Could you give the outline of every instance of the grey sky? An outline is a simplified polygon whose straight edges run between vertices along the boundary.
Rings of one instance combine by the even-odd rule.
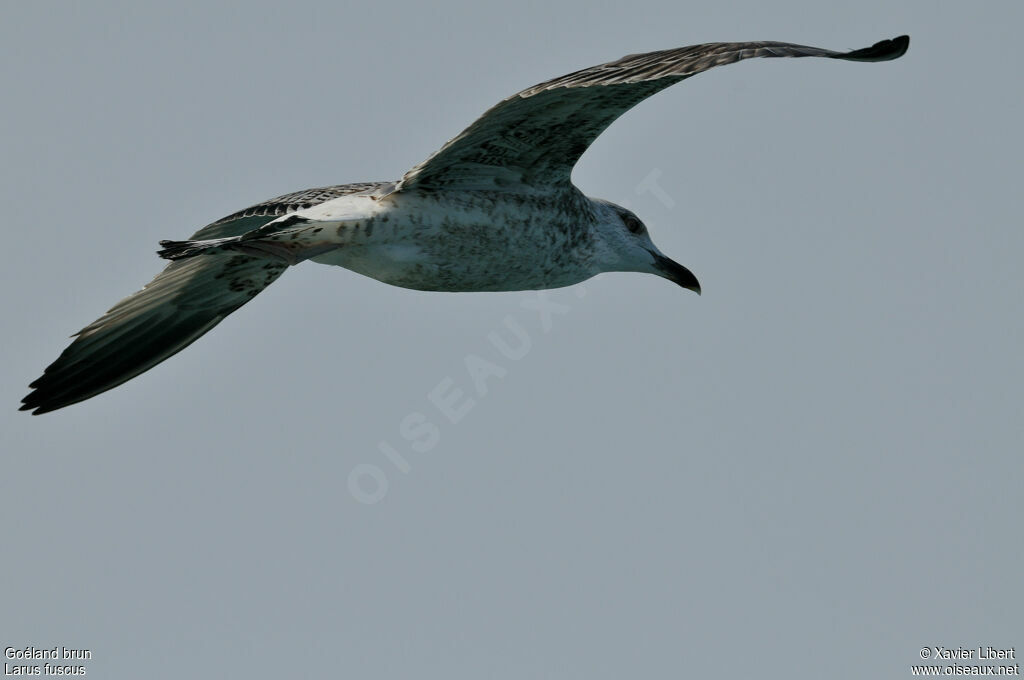
[[[0,362],[4,552],[0,643],[90,648],[89,678],[255,677],[604,678],[641,677],[908,677],[923,645],[1024,647],[1021,520],[1024,431],[1021,186],[1020,3],[628,3],[594,10],[591,3],[519,3],[501,10],[473,3],[250,3],[221,6],[11,2],[0,25],[0,74],[4,105],[0,191],[7,206],[3,306],[7,347]],[[502,97],[545,79],[630,53],[717,40],[777,39],[843,50],[902,34],[911,34],[910,52],[895,63],[855,64],[813,60],[760,60],[714,70],[668,90],[624,116],[585,155],[573,178],[587,194],[626,204],[646,222],[658,246],[701,278],[701,298],[653,276],[616,274],[547,294],[559,307],[546,331],[535,293],[437,295],[392,288],[335,267],[298,266],[188,350],[110,393],[43,417],[16,412],[20,396],[77,330],[160,271],[156,246],[256,201],[308,186],[397,178]],[[389,483],[379,503],[359,503],[349,489],[351,472],[376,467]],[[476,400],[455,424],[427,396],[436,389]],[[530,345],[519,360],[503,356],[488,336],[514,341],[506,322],[525,331]],[[471,355],[502,367],[480,396],[465,364]],[[417,450],[402,436],[402,422],[433,426]]]

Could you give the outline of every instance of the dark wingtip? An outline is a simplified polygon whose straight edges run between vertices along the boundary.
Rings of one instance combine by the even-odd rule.
[[[909,35],[903,35],[892,39],[880,41],[871,46],[835,56],[840,59],[858,61],[883,61],[896,59],[904,55],[909,48]]]
[[[32,411],[32,415],[38,415],[59,408],[59,406],[53,407],[41,392],[39,388],[40,384],[46,376],[44,375],[32,382],[28,387],[33,390],[29,394],[22,398],[19,411]]]
[[[46,408],[42,401],[42,400],[34,398],[36,393],[34,391],[22,399],[22,403],[18,411],[32,411],[32,415],[38,415],[54,409]]]

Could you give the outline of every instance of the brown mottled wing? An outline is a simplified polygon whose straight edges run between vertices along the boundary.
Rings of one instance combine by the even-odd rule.
[[[89,398],[117,386],[151,368],[191,344],[279,277],[288,266],[282,261],[232,252],[216,252],[173,262],[141,290],[121,301],[100,318],[76,334],[76,338],[30,387],[34,390],[23,399],[21,410],[31,410],[36,414],[48,412]],[[197,240],[240,236],[279,216],[349,194],[385,187],[386,183],[344,185],[306,190],[272,199],[238,212],[203,228],[192,237]]]
[[[756,57],[822,57],[855,61],[883,61],[897,58],[906,52],[910,38],[902,36],[858,50],[843,52],[779,42],[710,43],[670,50],[630,55],[616,61],[584,69],[528,88],[497,104],[427,160],[408,171],[398,186],[398,190],[490,189],[522,191],[530,186],[538,188],[568,182],[572,168],[591,143],[618,117],[644,99],[673,84],[714,67]]]

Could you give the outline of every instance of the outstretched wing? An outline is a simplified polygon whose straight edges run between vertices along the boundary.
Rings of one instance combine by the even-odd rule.
[[[89,398],[117,386],[156,365],[189,345],[251,299],[282,274],[288,265],[278,258],[267,258],[228,251],[201,255],[173,262],[141,290],[121,301],[100,318],[77,333],[74,341],[31,387],[33,391],[23,399],[21,410],[32,410],[34,414],[49,412]],[[198,240],[240,236],[276,218],[344,195],[372,189],[379,185],[352,184],[306,190],[269,200],[217,221],[195,233],[192,238]]]
[[[572,168],[591,143],[617,118],[644,99],[680,81],[714,67],[756,57],[822,57],[854,61],[884,61],[900,57],[908,50],[909,36],[902,36],[858,50],[843,52],[780,42],[711,43],[634,55],[555,78],[522,91],[497,104],[427,160],[408,171],[398,186],[399,190],[489,189],[521,191],[569,182]]]
[[[89,398],[117,386],[156,365],[192,343],[274,281],[288,266],[283,262],[232,253],[222,253],[173,262],[143,289],[118,303],[100,318],[77,333],[76,338],[30,387],[34,390],[24,398],[21,410],[33,410],[34,414],[45,413]]]

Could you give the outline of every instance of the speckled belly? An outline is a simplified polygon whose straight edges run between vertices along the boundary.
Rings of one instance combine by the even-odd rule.
[[[413,241],[399,244],[359,245],[343,247],[312,259],[316,262],[343,267],[391,285],[418,290],[457,292],[464,291],[509,291],[554,288],[575,284],[592,276],[592,272],[560,265],[563,258],[551,253],[506,242],[495,244],[489,249],[463,241],[455,248],[436,243],[418,243]]]

